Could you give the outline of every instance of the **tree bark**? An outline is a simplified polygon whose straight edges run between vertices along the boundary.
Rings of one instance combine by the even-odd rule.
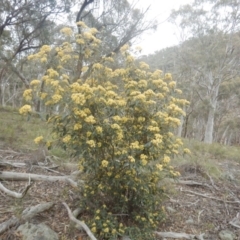
[[[204,142],[207,143],[211,144],[213,140],[213,136],[214,122],[214,118],[215,110],[212,106],[209,111],[208,116],[205,132],[204,138]]]

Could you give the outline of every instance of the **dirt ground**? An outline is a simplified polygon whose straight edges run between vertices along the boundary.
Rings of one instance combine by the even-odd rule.
[[[182,173],[178,181],[166,183],[166,188],[171,189],[164,204],[166,211],[166,221],[160,225],[157,231],[162,232],[172,232],[185,233],[197,235],[204,233],[204,240],[215,240],[219,239],[219,232],[223,230],[229,230],[235,235],[235,239],[240,239],[240,207],[240,164],[226,160],[226,161],[219,163],[219,166],[225,174],[221,180],[214,180],[207,174],[199,166],[187,164],[180,166],[178,170]],[[44,223],[49,226],[59,234],[59,239],[78,240],[87,239],[85,233],[75,229],[73,224],[70,221],[66,210],[62,203],[65,201],[72,210],[76,209],[78,201],[76,191],[66,183],[60,182],[44,182],[35,182],[23,199],[18,199],[11,197],[0,191],[0,224],[8,220],[13,216],[19,216],[22,211],[27,207],[46,202],[55,202],[54,206],[49,210],[38,215],[29,221],[32,223]],[[34,155],[30,153],[25,153],[17,152],[11,149],[0,149],[0,161],[31,163],[24,167],[19,168],[5,167],[0,167],[0,171],[10,171],[41,174],[54,176],[59,174],[68,175],[71,173],[71,169],[60,167],[54,169],[60,173],[50,172],[36,165],[33,161]],[[9,189],[19,192],[25,187],[27,183],[22,181],[2,181],[2,184]],[[18,226],[14,226],[3,233],[0,238],[2,240],[22,239],[20,235],[16,230]]]

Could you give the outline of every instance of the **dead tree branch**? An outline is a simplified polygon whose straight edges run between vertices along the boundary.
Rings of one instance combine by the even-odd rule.
[[[12,227],[19,224],[19,223],[23,221],[25,222],[30,219],[34,217],[34,216],[51,208],[54,204],[53,202],[49,202],[47,203],[39,204],[35,206],[27,208],[23,211],[20,218],[18,218],[14,216],[8,220],[0,224],[0,234],[2,233],[11,227]]]
[[[25,188],[22,193],[18,193],[10,190],[8,189],[0,182],[0,190],[1,190],[8,195],[12,197],[18,198],[20,199],[24,197],[29,189],[32,185],[32,183],[28,184]]]
[[[50,182],[60,181],[69,183],[72,187],[78,187],[77,182],[76,182],[71,178],[74,178],[74,176],[50,176],[34,174],[27,173],[23,173],[11,172],[4,171],[0,172],[0,179],[7,180],[17,181],[19,180],[24,181],[28,181],[29,179],[37,181],[52,181]]]
[[[85,223],[75,218],[73,214],[68,206],[65,202],[61,203],[66,207],[68,214],[69,217],[72,222],[76,223],[78,229],[84,229],[90,238],[90,239],[95,240],[97,240],[93,234]]]

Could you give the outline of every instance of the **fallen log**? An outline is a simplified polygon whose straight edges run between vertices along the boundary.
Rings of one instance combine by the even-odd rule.
[[[36,181],[52,181],[50,182],[60,181],[69,183],[71,186],[76,187],[78,186],[76,181],[73,180],[74,176],[50,176],[27,173],[23,173],[13,172],[2,171],[1,173],[0,171],[0,179],[4,180],[19,181],[29,181],[29,179]]]
[[[165,238],[182,239],[187,239],[191,240],[193,239],[204,240],[203,235],[204,237],[204,234],[196,235],[183,233],[167,232],[155,232],[155,235],[158,237]]]
[[[54,204],[53,202],[49,202],[47,203],[39,204],[35,206],[29,207],[24,210],[21,215],[20,218],[18,218],[14,216],[8,220],[0,224],[0,234],[1,234],[8,229],[14,226],[18,225],[23,222],[25,222],[32,218],[38,214],[47,210],[51,208]]]

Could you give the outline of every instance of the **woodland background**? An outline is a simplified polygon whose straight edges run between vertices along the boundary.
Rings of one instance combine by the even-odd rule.
[[[187,115],[182,118],[181,125],[176,133],[185,138],[194,139],[208,143],[217,142],[227,145],[238,145],[240,141],[239,128],[240,123],[239,112],[239,83],[240,46],[239,41],[240,12],[238,0],[209,0],[199,1],[195,0],[193,4],[181,6],[179,10],[174,10],[168,20],[177,27],[181,41],[178,45],[164,49],[158,49],[158,45],[154,54],[136,57],[149,64],[152,69],[161,69],[164,73],[171,72],[178,86],[183,92],[182,96],[191,103],[185,110]],[[151,21],[147,20],[148,9],[144,10],[138,9],[138,2],[97,0],[74,1],[66,0],[44,0],[40,2],[33,0],[5,0],[0,7],[0,105],[18,108],[22,105],[22,92],[29,87],[30,80],[43,76],[46,71],[39,66],[27,60],[27,56],[36,52],[42,45],[60,45],[61,39],[60,29],[66,26],[76,27],[75,23],[81,20],[91,27],[95,27],[99,32],[97,37],[101,39],[103,43],[99,55],[105,56],[113,52],[118,53],[119,49],[126,43],[133,45],[137,38],[147,31],[157,29],[157,18]],[[75,73],[76,79],[79,74],[77,69]],[[45,110],[35,109],[40,112]]]

